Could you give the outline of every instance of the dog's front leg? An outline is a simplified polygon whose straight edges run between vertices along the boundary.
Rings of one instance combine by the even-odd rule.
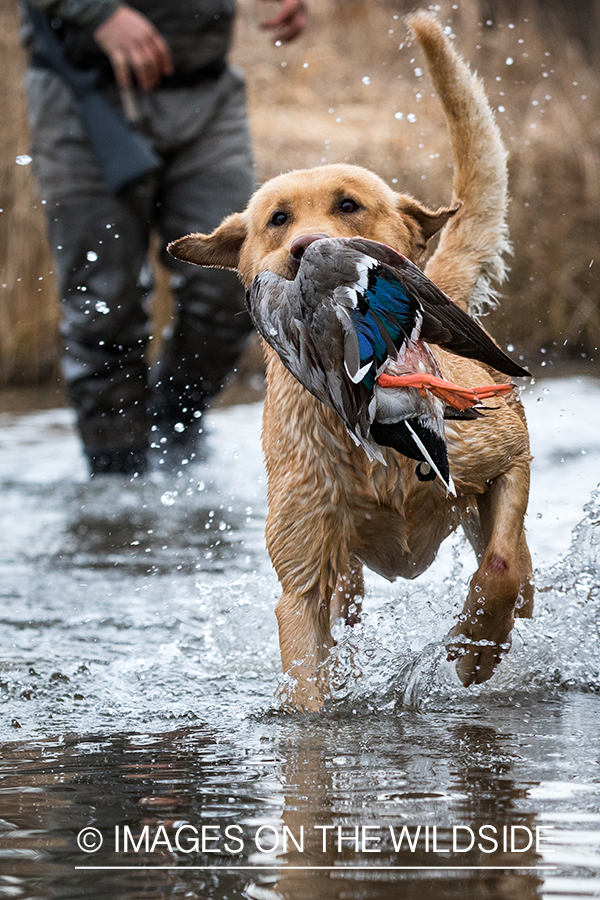
[[[314,480],[307,485],[300,481],[287,480],[283,490],[273,477],[269,485],[271,501],[266,528],[267,547],[282,587],[282,594],[276,608],[283,671],[288,677],[283,692],[286,705],[309,711],[320,710],[329,692],[327,660],[329,651],[334,644],[330,627],[331,598],[340,573],[348,571],[347,524],[344,516],[335,511],[325,510],[325,502],[319,504]]]
[[[469,595],[457,625],[450,632],[451,637],[448,644],[449,658],[457,660],[457,673],[465,686],[486,681],[509,648],[515,615],[530,616],[532,611],[533,591],[531,576],[531,561],[525,540],[523,525],[529,490],[529,473],[528,460],[522,460],[504,474],[494,479],[489,490],[477,499],[485,548],[482,561],[471,582]]]
[[[299,593],[285,588],[276,608],[279,630],[280,646],[283,670],[289,679],[283,690],[285,703],[303,711],[317,711],[321,709],[329,691],[329,680],[326,662],[329,651],[334,643],[330,628],[330,590],[323,597],[318,586],[305,593]]]

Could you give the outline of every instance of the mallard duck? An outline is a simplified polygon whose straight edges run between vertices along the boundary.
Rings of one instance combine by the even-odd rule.
[[[419,463],[415,470],[420,481],[440,478],[448,491],[452,490],[444,432],[443,418],[476,419],[483,400],[508,393],[515,387],[512,383],[466,388],[444,380],[428,344],[436,344],[450,352],[482,362],[512,377],[530,374],[501,351],[472,318],[448,298],[417,266],[387,245],[361,238],[331,238],[308,236],[301,239],[296,254],[298,269],[293,281],[266,270],[255,277],[247,293],[247,304],[256,328],[296,379],[312,394],[340,416],[356,444],[362,446],[370,459],[386,464],[380,446],[388,446]]]

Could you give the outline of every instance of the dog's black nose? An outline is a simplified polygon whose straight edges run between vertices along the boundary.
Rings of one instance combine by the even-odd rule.
[[[317,234],[303,235],[295,239],[292,243],[290,249],[290,255],[297,261],[301,260],[305,251],[310,244],[318,240],[329,237],[327,235],[319,233],[315,233]]]

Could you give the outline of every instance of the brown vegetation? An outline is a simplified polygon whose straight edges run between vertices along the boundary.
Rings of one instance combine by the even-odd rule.
[[[594,357],[600,331],[600,79],[578,40],[557,24],[549,3],[521,0],[501,4],[487,0],[457,0],[440,4],[439,15],[455,34],[458,48],[483,77],[509,152],[511,205],[508,223],[515,251],[500,308],[486,321],[497,337],[514,344],[534,364],[542,349],[561,358]],[[247,75],[259,181],[291,168],[346,161],[366,166],[436,207],[451,199],[450,149],[442,114],[417,48],[408,45],[403,16],[418,4],[399,0],[312,0],[312,20],[307,34],[294,44],[274,49],[256,23],[270,15],[271,5],[260,0],[240,0],[235,59]],[[23,61],[16,34],[16,0],[3,0],[0,11],[0,67],[2,130],[0,141],[0,268],[2,275],[0,294],[0,384],[44,380],[52,369],[56,354],[56,306],[48,274],[51,267],[43,239],[43,222],[32,182],[31,167],[15,165],[15,156],[28,152],[22,86]],[[486,26],[490,8],[507,11]]]
[[[58,311],[51,269],[52,265],[45,238],[45,224],[36,191],[31,165],[18,165],[14,160],[27,154],[29,149],[24,90],[25,56],[19,44],[17,3],[5,0],[0,6],[0,169],[0,385],[44,382],[56,366]]]
[[[449,26],[462,53],[483,78],[509,153],[510,189],[509,228],[515,251],[500,308],[485,322],[497,337],[515,344],[531,363],[553,355],[562,358],[594,357],[600,336],[600,79],[576,37],[569,37],[558,3],[518,0],[502,3],[485,0],[456,0],[435,6],[443,23]],[[242,4],[236,55],[248,78],[259,181],[292,167],[344,161],[366,166],[435,207],[449,201],[451,193],[450,148],[442,113],[418,49],[408,43],[403,16],[417,5],[411,0],[320,0],[314,3],[310,30],[301,42],[269,51],[255,22],[271,4],[248,0]],[[585,4],[582,0],[566,12],[573,18]],[[498,17],[486,24],[489,9],[498,10]]]

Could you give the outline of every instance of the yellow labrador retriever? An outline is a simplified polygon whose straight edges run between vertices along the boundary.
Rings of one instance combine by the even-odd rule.
[[[319,710],[328,694],[327,657],[333,642],[329,623],[340,614],[351,624],[360,612],[363,563],[388,578],[415,578],[431,564],[442,541],[462,524],[479,558],[465,605],[446,643],[464,685],[486,681],[510,645],[514,616],[531,616],[533,603],[532,570],[523,525],[528,499],[530,452],[524,412],[516,395],[496,400],[483,419],[445,423],[451,475],[458,494],[449,496],[439,480],[423,482],[416,477],[414,462],[388,448],[382,448],[387,465],[372,461],[354,444],[338,416],[315,398],[287,371],[274,351],[265,345],[268,387],[264,413],[263,441],[269,482],[268,549],[283,589],[277,608],[283,669],[290,675],[290,702],[300,709]],[[278,176],[258,190],[243,213],[231,215],[210,235],[196,234],[181,238],[168,248],[174,256],[195,264],[236,269],[247,287],[258,273],[269,270],[292,280],[296,275],[298,250],[304,236],[363,237],[390,245],[413,261],[419,261],[431,236],[444,227],[438,248],[426,266],[426,274],[463,309],[476,308],[492,281],[503,278],[502,252],[507,249],[506,214],[507,194],[506,154],[481,83],[458,55],[433,15],[418,11],[408,22],[422,49],[449,124],[455,162],[453,205],[433,211],[408,194],[394,192],[373,173],[355,166],[331,165]],[[507,378],[481,364],[431,347],[444,378],[467,387]]]

